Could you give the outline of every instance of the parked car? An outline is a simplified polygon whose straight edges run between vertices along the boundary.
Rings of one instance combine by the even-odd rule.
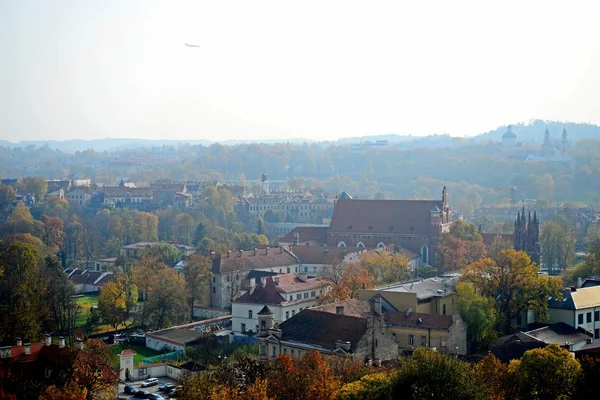
[[[148,399],[155,400],[164,400],[166,399],[159,394],[157,393],[149,393],[147,396]]]
[[[148,387],[153,386],[159,384],[159,380],[156,378],[147,378],[141,385],[141,387]]]
[[[146,399],[150,393],[148,391],[142,390],[138,390],[134,395],[134,397],[139,398]]]
[[[179,394],[181,391],[181,389],[180,389],[174,388],[176,389],[172,389],[168,394],[170,398],[174,398],[179,396]]]
[[[134,394],[138,391],[134,386],[128,385],[124,387],[124,392],[127,394],[133,395]]]
[[[158,387],[159,392],[160,391],[164,391],[168,392],[176,387],[174,385],[170,383],[166,383]]]

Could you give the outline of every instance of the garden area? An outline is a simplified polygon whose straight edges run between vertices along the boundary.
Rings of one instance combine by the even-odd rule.
[[[114,345],[110,347],[111,352],[117,356],[123,350],[131,349],[137,353],[134,357],[134,366],[140,365],[141,360],[145,358],[160,355],[161,353],[142,345],[138,345],[122,343],[123,344]]]

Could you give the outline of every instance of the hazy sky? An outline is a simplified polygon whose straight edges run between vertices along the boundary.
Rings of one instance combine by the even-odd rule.
[[[322,1],[150,1],[114,0],[104,1],[0,0],[0,140],[142,137],[156,139],[222,139],[299,137],[321,139],[384,133],[413,134],[448,133],[459,136],[476,134],[506,124],[536,118],[600,124],[600,1],[410,1],[378,2]],[[199,48],[184,47],[184,42],[198,44]]]

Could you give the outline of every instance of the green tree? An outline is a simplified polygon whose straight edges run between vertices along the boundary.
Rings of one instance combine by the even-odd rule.
[[[36,201],[43,201],[48,189],[48,185],[46,179],[42,177],[25,177],[21,182],[21,184],[26,193],[31,193],[35,195]]]
[[[161,262],[169,266],[175,265],[182,257],[182,253],[174,246],[168,243],[160,243],[143,250],[142,256],[149,258],[156,258]]]
[[[419,348],[413,354],[412,358],[404,361],[393,385],[392,398],[431,399],[473,400],[478,399],[485,400],[485,394],[484,383],[478,379],[475,373],[469,364],[432,350]]]
[[[175,224],[173,228],[175,241],[180,244],[191,245],[193,237],[194,231],[194,222],[193,218],[189,215],[184,213],[176,214],[175,220]]]
[[[469,223],[462,220],[456,220],[451,226],[449,230],[449,235],[465,241],[474,242],[482,242],[483,238],[478,229],[474,224]]]
[[[0,302],[3,310],[0,314],[0,341],[4,343],[12,343],[15,337],[21,337],[32,341],[37,340],[41,337],[42,324],[47,318],[48,312],[44,298],[45,287],[43,283],[38,261],[39,251],[35,245],[19,241],[11,241],[7,242],[0,242],[0,269],[4,272],[0,284]]]
[[[187,304],[187,299],[185,283],[183,277],[179,276],[176,271],[170,268],[163,267],[156,270],[155,282],[148,292],[147,311],[152,321],[154,328],[158,330],[184,321],[186,317]]]
[[[265,233],[265,225],[264,221],[262,217],[259,217],[257,221],[257,229],[256,233],[259,235],[264,235]]]
[[[458,297],[457,300],[457,306],[462,319],[467,323],[468,329],[467,333],[470,346],[470,350],[474,352],[486,347],[488,342],[494,335],[494,327],[496,318],[493,299],[488,298],[478,295],[472,285],[468,283],[459,283],[456,288]]]
[[[542,261],[550,273],[557,270],[562,271],[573,265],[575,258],[575,247],[576,239],[571,228],[553,221],[548,221],[542,227],[540,236],[541,256]]]
[[[544,347],[527,351],[520,360],[512,360],[509,367],[509,373],[517,384],[521,398],[528,399],[550,400],[561,399],[570,399],[575,394],[578,382],[581,376],[581,367],[578,361],[574,359],[568,351],[555,344]]]
[[[75,287],[64,272],[56,256],[47,256],[45,262],[45,269],[43,274],[43,278],[46,282],[47,290],[44,299],[49,309],[49,321],[48,326],[52,331],[57,330],[64,334],[68,334],[74,330],[77,317],[79,315],[81,307],[77,304],[73,296],[75,295]]]
[[[415,276],[418,278],[425,279],[437,276],[438,274],[438,269],[430,265],[426,264],[415,268]]]
[[[205,224],[201,221],[197,226],[195,230],[194,241],[194,246],[198,246],[200,242],[204,239],[207,234],[207,230]]]

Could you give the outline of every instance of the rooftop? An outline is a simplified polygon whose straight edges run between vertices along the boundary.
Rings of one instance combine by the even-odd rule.
[[[182,344],[184,344],[196,340],[201,334],[200,332],[193,329],[168,329],[160,331],[150,332],[145,335],[158,337]]]
[[[564,323],[558,323],[523,333],[542,341],[547,344],[553,344],[564,345],[566,342],[573,343],[585,342],[590,336],[581,330],[572,327]]]
[[[596,307],[600,307],[600,286],[590,286],[592,287],[572,288],[567,288],[562,290],[562,299],[558,300],[552,297],[548,299],[548,308],[554,308],[574,310]]]
[[[431,297],[448,295],[455,292],[456,285],[458,281],[458,276],[451,275],[451,276],[436,277],[432,278],[418,280],[376,288],[375,290],[386,292],[396,292],[415,293],[418,300],[426,299]]]
[[[398,326],[414,328],[433,329],[444,330],[449,329],[453,322],[451,315],[439,315],[419,313],[410,313],[395,311],[397,312],[385,312],[384,317],[386,326]]]

